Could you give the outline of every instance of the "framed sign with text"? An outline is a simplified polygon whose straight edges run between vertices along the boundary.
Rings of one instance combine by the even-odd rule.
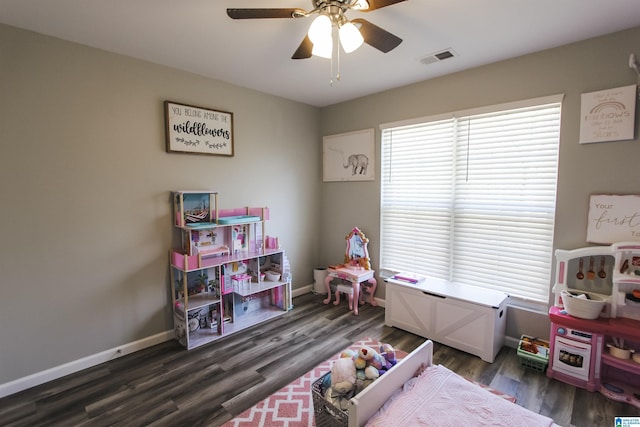
[[[587,242],[602,244],[610,244],[618,242],[640,241],[640,195],[613,195],[595,194],[590,196],[587,233]]]
[[[166,145],[167,152],[173,152],[230,156],[234,156],[233,135],[233,114],[229,112],[218,111],[205,108],[165,101]]]
[[[630,140],[634,138],[635,124],[635,112],[637,85],[631,85],[623,87],[582,94],[581,101],[580,144],[595,143],[601,142]]]

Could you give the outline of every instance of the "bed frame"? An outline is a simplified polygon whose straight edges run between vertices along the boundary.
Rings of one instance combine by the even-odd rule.
[[[376,380],[368,387],[350,400],[348,413],[349,427],[360,427],[364,425],[389,398],[394,392],[402,387],[404,383],[413,377],[422,364],[428,366],[432,366],[433,348],[433,341],[427,340],[416,349],[400,361],[388,372]]]

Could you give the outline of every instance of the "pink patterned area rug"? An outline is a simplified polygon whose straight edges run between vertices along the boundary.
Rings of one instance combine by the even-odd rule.
[[[340,352],[315,367],[304,375],[223,425],[221,427],[304,427],[315,426],[314,410],[311,391],[313,382],[331,370],[332,362],[339,357]],[[381,343],[370,338],[366,338],[353,344],[349,349],[357,349],[364,345],[369,346],[377,350]],[[475,381],[469,380],[503,398],[515,403],[516,399]],[[406,356],[406,352],[396,349],[396,357],[400,359]]]
[[[334,360],[339,357],[341,352],[326,360],[304,375],[223,425],[223,427],[304,427],[315,426],[314,410],[311,391],[312,383],[330,371]],[[348,348],[357,349],[364,345],[369,346],[377,350],[380,344],[377,340],[367,338],[353,344]],[[406,353],[396,349],[397,358],[405,357]]]

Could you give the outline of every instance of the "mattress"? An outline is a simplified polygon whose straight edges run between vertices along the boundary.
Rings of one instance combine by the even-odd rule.
[[[537,427],[554,425],[553,420],[538,414],[502,398],[460,376],[441,365],[435,365],[426,368],[421,375],[408,381],[401,390],[397,391],[369,421],[366,425],[371,427],[426,426],[480,426]]]

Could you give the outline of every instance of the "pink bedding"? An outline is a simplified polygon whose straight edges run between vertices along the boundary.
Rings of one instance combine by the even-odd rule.
[[[506,426],[510,427],[531,426],[553,426],[553,420],[535,413],[495,395],[488,391],[468,381],[441,365],[429,366],[419,377],[411,380],[400,390],[368,421],[367,426],[375,427],[422,426],[436,426],[441,427],[452,426]]]

